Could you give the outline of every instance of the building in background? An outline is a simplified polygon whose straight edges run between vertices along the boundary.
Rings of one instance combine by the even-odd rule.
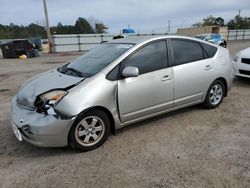
[[[202,27],[198,27],[188,28],[183,28],[177,29],[177,30],[176,34],[179,35],[194,37],[196,35],[208,33],[213,33],[222,35],[225,39],[227,39],[228,33],[228,27],[211,26],[206,26]]]

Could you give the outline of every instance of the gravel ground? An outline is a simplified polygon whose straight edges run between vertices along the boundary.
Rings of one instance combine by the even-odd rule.
[[[238,187],[250,187],[250,79],[235,79],[232,90],[219,108],[212,110],[204,110],[199,105],[138,123],[123,129],[115,136],[111,136],[105,144],[96,150],[85,153],[79,153],[68,148],[38,148],[24,142],[18,142],[11,130],[9,116],[11,98],[25,80],[44,71],[58,66],[80,55],[79,53],[71,54],[59,54],[43,55],[39,58],[23,60],[11,59],[0,59],[0,187]],[[250,41],[238,41],[228,43],[228,48],[232,54],[250,46]]]

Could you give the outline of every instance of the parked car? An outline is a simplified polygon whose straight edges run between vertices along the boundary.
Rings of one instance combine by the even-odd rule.
[[[154,116],[197,104],[202,103],[208,108],[217,108],[230,90],[234,74],[228,50],[213,44],[193,38],[174,36],[158,37],[146,38],[138,37],[119,39],[106,43],[75,60],[70,63],[37,76],[24,84],[12,101],[11,123],[15,134],[20,141],[24,140],[37,146],[48,147],[60,147],[68,145],[82,151],[92,150],[104,143],[110,133],[125,126]]]
[[[250,47],[248,48],[247,48],[243,50],[236,54],[234,58],[233,59],[233,65],[235,73],[236,76],[250,78]]]
[[[6,58],[17,58],[21,55],[26,55],[28,57],[36,57],[37,53],[34,49],[33,45],[30,42],[30,41],[22,39],[18,39],[20,40],[15,40],[5,43],[1,44],[0,46],[2,50],[3,57]]]
[[[128,37],[128,35],[120,34],[121,35],[117,35],[113,37],[113,40],[117,39],[126,38]]]
[[[219,45],[226,48],[227,47],[227,43],[225,39],[219,34],[202,34],[200,35],[196,35],[195,37],[200,39],[203,40]]]

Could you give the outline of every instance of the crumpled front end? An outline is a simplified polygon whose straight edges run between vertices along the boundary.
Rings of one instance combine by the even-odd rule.
[[[37,146],[46,147],[59,147],[68,145],[67,139],[70,128],[74,120],[74,117],[69,117],[65,116],[54,110],[56,104],[67,94],[69,89],[79,84],[85,78],[76,77],[62,74],[56,70],[52,70],[37,76],[24,84],[17,94],[12,100],[11,121],[12,126],[15,134],[19,140],[25,140],[30,143]]]
[[[12,126],[16,127],[20,134],[22,139],[34,145],[42,147],[63,147],[69,145],[67,140],[69,131],[74,121],[74,117],[67,119],[62,119],[58,116],[53,115],[49,114],[46,115],[42,113],[38,113],[34,110],[28,109],[23,108],[18,106],[17,101],[16,95],[12,100],[11,109],[11,122]]]

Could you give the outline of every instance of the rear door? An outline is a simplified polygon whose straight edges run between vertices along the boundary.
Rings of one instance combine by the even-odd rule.
[[[168,66],[166,42],[165,39],[145,45],[125,60],[121,65],[121,70],[128,66],[137,67],[139,70],[139,77],[134,77],[122,79],[118,80],[118,103],[119,107],[120,115],[122,122],[127,122],[137,120],[155,114],[173,107],[173,75],[172,68],[169,68]]]
[[[177,107],[194,103],[201,101],[204,96],[205,96],[208,89],[214,78],[214,63],[212,59],[208,57],[200,43],[192,40],[186,39],[171,39],[172,59],[172,63],[174,74],[174,103],[175,107]]]

